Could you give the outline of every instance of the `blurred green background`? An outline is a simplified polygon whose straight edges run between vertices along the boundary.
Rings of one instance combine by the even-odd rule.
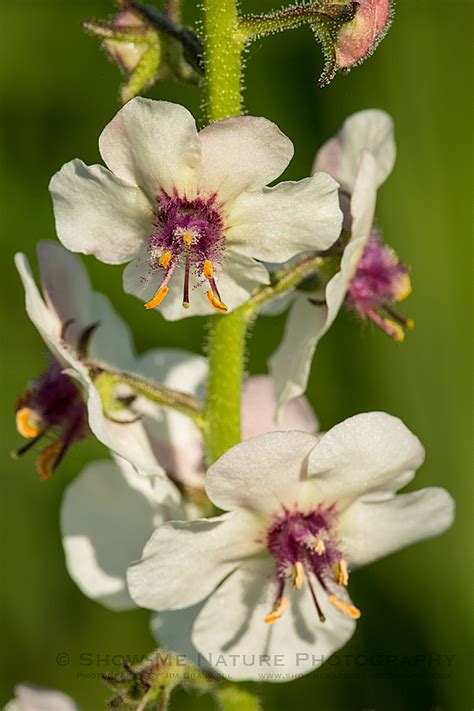
[[[246,102],[249,113],[271,117],[294,141],[297,153],[285,177],[299,178],[308,174],[317,145],[334,133],[347,115],[363,108],[380,107],[394,115],[398,148],[396,169],[379,194],[378,217],[386,239],[412,268],[414,293],[402,308],[417,324],[402,347],[344,314],[318,348],[308,393],[325,428],[354,413],[380,408],[401,417],[426,445],[427,458],[415,486],[440,485],[449,489],[457,501],[457,522],[446,535],[397,554],[355,574],[351,582],[352,597],[364,613],[355,636],[341,653],[352,657],[289,684],[258,686],[267,710],[309,707],[318,711],[459,711],[472,708],[472,460],[470,456],[472,436],[470,323],[471,319],[472,113],[472,3],[452,0],[399,0],[393,28],[371,60],[322,91],[315,86],[322,59],[309,29],[302,29],[253,45],[247,61]],[[72,449],[52,482],[39,483],[31,455],[14,463],[8,453],[20,445],[13,418],[15,398],[43,367],[45,347],[24,313],[22,289],[12,263],[13,252],[23,249],[32,259],[36,240],[55,237],[47,183],[64,161],[79,156],[89,163],[98,161],[96,141],[100,131],[117,109],[118,71],[99,50],[97,41],[81,32],[80,19],[105,18],[113,8],[108,0],[34,1],[4,4],[0,77],[2,135],[0,177],[3,243],[1,264],[2,377],[2,544],[0,705],[10,698],[13,685],[22,680],[65,689],[88,711],[101,709],[107,693],[98,677],[104,670],[117,671],[111,656],[142,654],[152,649],[147,612],[111,613],[82,596],[66,574],[58,528],[58,510],[64,488],[89,460],[106,454],[92,439]],[[106,292],[133,327],[139,351],[159,344],[200,350],[203,337],[202,320],[168,324],[158,315],[146,313],[139,301],[122,293],[120,269],[87,259],[94,286]],[[283,319],[260,319],[250,343],[249,371],[264,372],[266,359],[280,340]],[[181,102],[199,115],[199,90],[169,82],[155,86],[150,95]],[[212,709],[211,700],[178,696],[175,709]],[[244,11],[270,10],[271,0],[246,0]],[[365,655],[395,655],[396,662],[368,663]],[[100,656],[89,668],[79,663],[82,652]],[[60,652],[70,656],[70,664],[62,666],[55,661]],[[197,13],[194,3],[187,2],[190,22]]]

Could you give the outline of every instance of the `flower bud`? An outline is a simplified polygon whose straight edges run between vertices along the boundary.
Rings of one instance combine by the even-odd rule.
[[[326,61],[324,70],[319,82],[321,86],[327,85],[339,70],[347,70],[359,64],[372,54],[389,29],[393,16],[393,0],[325,0],[320,8],[318,22],[312,24],[312,28],[323,49]]]

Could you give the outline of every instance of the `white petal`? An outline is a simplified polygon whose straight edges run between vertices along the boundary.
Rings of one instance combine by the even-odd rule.
[[[162,480],[154,483],[136,472],[133,467],[122,459],[117,458],[116,462],[110,461],[93,462],[86,467],[66,489],[61,508],[61,526],[67,566],[70,575],[84,594],[112,609],[127,609],[135,606],[126,588],[126,571],[129,565],[140,556],[143,547],[155,528],[171,518],[179,517],[179,508],[176,502],[179,496],[170,482]]]
[[[321,437],[317,445],[310,454],[308,466],[308,475],[316,481],[324,496],[332,501],[349,500],[363,495],[376,493],[378,497],[390,494],[405,485],[413,478],[415,470],[421,465],[424,459],[424,450],[418,438],[410,432],[400,419],[381,412],[373,412],[357,415],[347,419],[334,427]]]
[[[234,243],[234,249],[242,253],[260,260],[272,262],[284,262],[299,253],[310,250],[315,251],[328,249],[339,237],[342,220],[342,214],[339,207],[338,186],[334,180],[324,173],[320,173],[310,178],[299,181],[281,183],[273,188],[266,188],[261,191],[242,194],[229,208],[229,226],[226,237]]]
[[[233,512],[216,518],[195,520],[187,523],[172,522],[157,529],[144,548],[142,559],[129,568],[127,577],[130,594],[138,605],[155,610],[176,610],[194,605],[208,596],[220,581],[238,565],[238,561],[255,553],[262,545],[256,542],[260,524],[254,517],[244,512]]]
[[[308,433],[293,431],[267,433],[237,445],[230,449],[209,468],[206,481],[206,489],[209,497],[215,505],[225,510],[241,507],[245,507],[264,512],[278,504],[280,493],[286,490],[305,476],[307,457],[316,444],[318,439]]]
[[[308,300],[308,295],[300,294],[291,310],[286,322],[284,337],[279,347],[269,360],[269,368],[274,379],[279,411],[290,398],[294,398],[305,392],[310,374],[312,360],[317,345],[336,319],[369,237],[373,222],[376,198],[375,177],[375,163],[371,154],[365,152],[362,157],[351,202],[352,224],[352,234],[343,254],[339,271],[329,281],[325,290],[325,305],[312,304]]]
[[[60,340],[61,326],[61,322],[54,312],[48,309],[42,297],[34,280],[28,260],[25,255],[18,252],[15,256],[15,263],[25,290],[25,302],[27,314],[48,346],[55,352]]]
[[[246,440],[264,433],[275,431],[298,430],[314,434],[319,429],[319,424],[308,400],[304,397],[296,398],[287,403],[279,423],[276,422],[276,404],[275,393],[272,379],[268,376],[251,376],[245,380],[242,395],[242,439]]]
[[[280,176],[290,161],[294,152],[292,143],[275,124],[262,117],[241,116],[231,118],[212,124],[204,129],[199,134],[202,151],[201,173],[199,181],[200,187],[207,193],[217,193],[219,201],[225,202],[236,197],[243,191],[261,188]]]
[[[42,283],[47,305],[58,317],[63,325],[69,323],[64,332],[64,340],[73,347],[77,346],[80,336],[87,328],[96,323],[100,324],[90,338],[87,354],[90,359],[105,362],[124,369],[132,370],[135,358],[130,331],[125,323],[116,313],[108,300],[103,294],[92,291],[89,278],[80,259],[66,250],[60,244],[48,241],[41,241],[37,248]]]
[[[327,306],[316,306],[308,301],[307,296],[299,295],[290,311],[285,324],[284,336],[277,350],[271,356],[268,363],[270,372],[274,381],[278,410],[278,416],[280,420],[282,408],[292,399],[302,395],[306,389],[310,373],[313,356],[318,342],[326,330],[327,318]]]
[[[184,106],[164,101],[156,101],[139,97],[130,101],[120,110],[102,132],[99,141],[100,152],[107,166],[119,177],[142,188],[152,201],[162,189],[170,195],[175,187],[182,196],[185,192],[189,198],[195,182],[194,171],[200,160],[200,145],[194,119]]]
[[[340,613],[328,603],[326,595],[315,580],[313,585],[319,602],[326,617],[326,623],[320,622],[307,585],[297,592],[289,588],[285,593],[289,599],[289,605],[281,617],[273,624],[264,623],[264,618],[272,609],[275,599],[275,586],[271,579],[272,564],[264,559],[258,559],[243,566],[229,576],[207,601],[197,618],[193,628],[192,641],[198,650],[221,675],[234,680],[289,681],[288,675],[300,676],[311,671],[319,666],[348,641],[356,627],[354,621]]]
[[[64,165],[59,172],[54,175],[50,183],[50,190],[53,201],[57,233],[64,246],[74,252],[93,254],[100,260],[109,264],[120,264],[128,261],[134,257],[143,242],[152,234],[152,212],[150,203],[141,190],[119,178],[101,165],[86,166],[82,161],[76,159]]]
[[[191,419],[175,411],[145,402],[140,397],[134,405],[141,412],[145,406],[147,417],[144,422],[153,450],[162,466],[176,479],[190,486],[202,488],[204,479],[204,451],[201,433]],[[161,349],[150,351],[140,358],[137,371],[167,387],[196,396],[200,404],[204,402],[205,391],[208,369],[207,358],[176,349]]]
[[[124,423],[115,422],[105,417],[100,396],[97,390],[87,374],[83,372],[80,375],[80,381],[85,389],[88,408],[89,425],[93,433],[106,447],[129,462],[138,470],[148,476],[165,477],[164,470],[157,461],[151,447],[143,425],[140,421]]]
[[[231,311],[238,307],[248,299],[251,292],[260,285],[269,283],[268,273],[264,266],[252,259],[227,248],[223,265],[216,279],[222,299]],[[208,288],[204,278],[192,274],[190,280],[190,306],[186,309],[182,307],[184,276],[184,263],[178,266],[169,283],[169,291],[164,300],[157,309],[165,319],[172,321],[198,315],[210,316],[216,313],[212,308],[206,295]],[[123,285],[126,292],[134,295],[146,302],[150,299],[159,287],[163,275],[159,274],[154,275],[149,271],[146,249],[142,249],[139,257],[129,264],[123,273]]]
[[[396,149],[393,132],[393,122],[390,116],[381,110],[365,110],[352,115],[345,121],[339,135],[325,143],[317,153],[312,172],[324,171],[333,176],[349,194],[353,191],[360,161],[361,152],[365,149],[372,154],[376,162],[376,187],[380,186],[392,171],[396,155]]]
[[[152,633],[160,647],[186,656],[187,659],[196,664],[202,668],[202,662],[196,649],[192,643],[191,638],[192,628],[197,615],[202,608],[202,603],[191,607],[180,610],[159,612],[152,615],[150,624]]]
[[[380,501],[362,498],[356,501],[341,515],[338,527],[338,536],[341,541],[341,547],[348,562],[354,566],[360,566],[370,563],[395,551],[417,542],[440,534],[451,526],[454,516],[454,501],[445,489],[431,487],[405,494],[399,495]]]
[[[8,703],[4,711],[81,711],[76,704],[71,697],[61,691],[39,687],[27,684],[21,684],[15,687],[15,699]]]

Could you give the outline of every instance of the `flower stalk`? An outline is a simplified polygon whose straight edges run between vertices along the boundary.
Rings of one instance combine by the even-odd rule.
[[[103,401],[105,411],[113,413],[115,399],[115,408],[120,407],[120,400],[113,396],[113,392],[118,386],[123,385],[129,386],[136,395],[140,395],[161,406],[172,409],[191,418],[201,431],[205,431],[205,423],[201,407],[196,399],[190,395],[155,383],[139,375],[106,369],[101,366],[93,367],[91,375]]]

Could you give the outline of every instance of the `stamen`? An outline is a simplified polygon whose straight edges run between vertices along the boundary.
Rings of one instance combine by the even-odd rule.
[[[191,233],[187,230],[186,230],[183,235],[183,240],[186,246],[190,246],[192,241],[192,237]]]
[[[315,550],[317,554],[321,556],[325,553],[326,547],[324,542],[322,538],[318,537],[315,542],[314,547]]]
[[[58,456],[60,455],[64,447],[62,440],[56,440],[46,447],[43,450],[37,460],[36,464],[39,475],[42,480],[46,480],[50,479],[57,465]]]
[[[323,613],[318,601],[310,579],[308,575],[307,581],[308,579],[308,584],[313,601],[317,611],[320,622],[324,623],[326,621],[326,617]]]
[[[166,269],[168,266],[171,259],[172,255],[171,251],[166,251],[162,256],[159,261],[160,266]]]
[[[189,288],[190,268],[191,250],[190,246],[191,242],[191,238],[188,232],[186,232],[183,238],[185,242],[186,247],[185,266],[184,285],[183,290],[183,297],[182,304],[183,308],[189,308]],[[186,240],[186,235],[189,235],[189,241]]]
[[[209,280],[213,279],[213,270],[212,263],[208,260],[207,259],[204,261],[203,270],[205,278]]]
[[[264,618],[265,622],[270,624],[275,622],[276,620],[280,618],[288,605],[289,602],[287,598],[281,596],[277,601],[271,612]]]
[[[338,580],[337,578],[338,585],[347,586],[349,577],[347,565],[345,559],[340,558],[338,565]]]
[[[49,428],[45,428],[35,437],[29,440],[27,443],[17,450],[12,452],[11,455],[15,460],[27,452],[35,446],[37,442],[41,440],[47,432]]]
[[[303,565],[300,561],[296,561],[296,562],[292,568],[292,575],[293,587],[297,590],[301,589],[305,578],[305,573]]]
[[[38,419],[34,411],[28,407],[21,407],[16,413],[16,426],[19,434],[26,438],[36,438],[40,432]]]
[[[409,275],[405,273],[401,275],[397,280],[394,296],[395,301],[401,301],[408,297],[412,293],[411,281]]]
[[[149,301],[144,305],[147,310],[152,309],[160,305],[167,294],[169,290],[167,286],[161,286],[157,291],[150,301]]]
[[[328,598],[329,602],[341,612],[356,620],[360,618],[361,614],[360,610],[356,607],[338,599],[335,595],[329,595]]]
[[[413,319],[407,319],[403,317],[395,311],[388,305],[384,305],[383,308],[395,321],[408,330],[413,330],[415,324]]]
[[[372,310],[367,311],[367,314],[372,321],[388,335],[393,338],[396,342],[400,343],[404,342],[405,334],[402,327],[396,322],[386,318],[382,318],[375,310],[371,309]]]
[[[207,293],[207,297],[212,307],[216,310],[222,313],[226,313],[228,311],[228,307],[222,302],[215,292],[208,290]]]

